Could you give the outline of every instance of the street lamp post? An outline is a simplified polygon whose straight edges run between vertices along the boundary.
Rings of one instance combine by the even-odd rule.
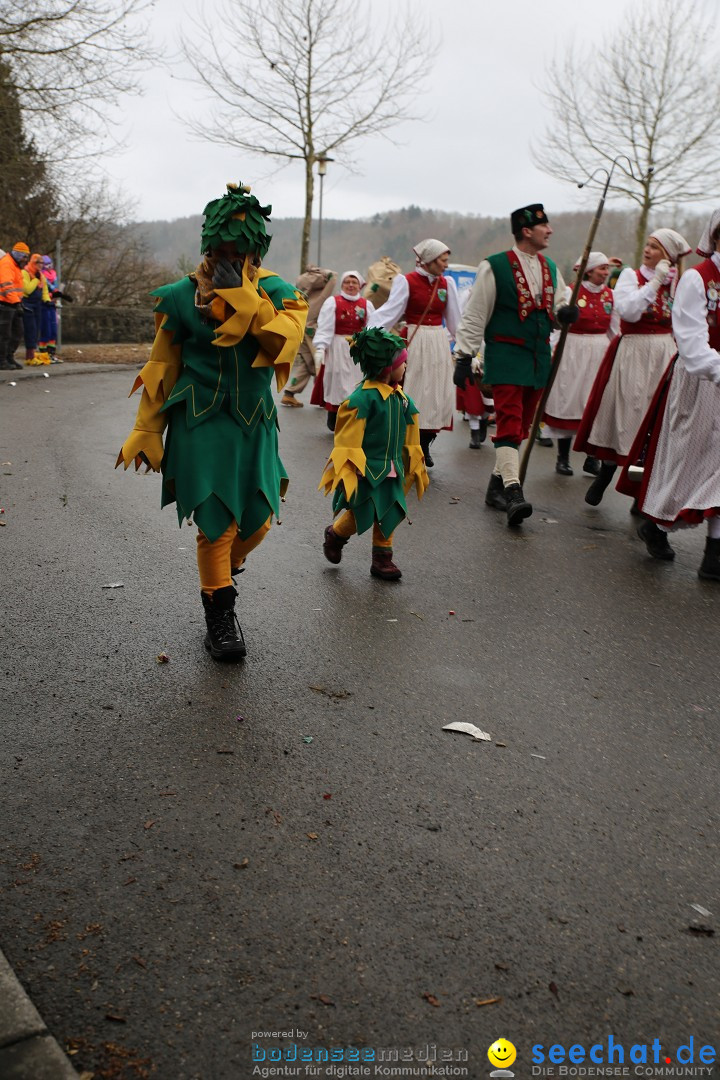
[[[318,233],[318,249],[317,260],[318,266],[322,266],[321,257],[321,242],[322,226],[323,204],[323,183],[327,168],[327,163],[335,160],[324,153],[320,153],[316,158],[318,169],[318,173],[320,181],[319,202]]]

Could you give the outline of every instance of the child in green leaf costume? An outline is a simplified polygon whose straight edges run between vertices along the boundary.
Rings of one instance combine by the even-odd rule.
[[[334,448],[319,486],[327,493],[334,492],[333,511],[342,515],[325,529],[323,551],[328,561],[337,565],[342,559],[342,549],[352,534],[373,530],[371,574],[383,580],[398,580],[402,573],[393,561],[392,537],[397,526],[407,515],[405,496],[414,484],[420,499],[429,484],[417,420],[418,410],[399,385],[404,373],[407,355],[404,339],[379,328],[361,330],[351,341],[350,354],[366,378],[339,408],[334,438]]]
[[[156,336],[149,360],[138,376],[131,392],[143,387],[135,427],[121,449],[117,463],[141,465],[163,472],[162,505],[176,502],[179,523],[192,518],[198,527],[197,558],[207,629],[205,645],[215,659],[235,659],[246,654],[242,631],[235,615],[236,592],[232,576],[267,533],[288,483],[278,452],[277,411],[271,388],[273,374],[282,390],[304,333],[307,305],[294,287],[260,265],[271,241],[265,226],[272,208],[261,205],[246,186],[229,184],[227,194],[205,206],[201,248],[204,257],[192,275],[155,290]]]

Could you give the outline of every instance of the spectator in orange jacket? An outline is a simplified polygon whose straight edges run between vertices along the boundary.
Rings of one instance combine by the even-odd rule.
[[[16,242],[10,252],[0,257],[0,370],[20,369],[23,365],[14,360],[14,354],[23,335],[23,316],[22,312],[23,286],[22,268],[27,264],[30,254],[28,245],[22,242]]]

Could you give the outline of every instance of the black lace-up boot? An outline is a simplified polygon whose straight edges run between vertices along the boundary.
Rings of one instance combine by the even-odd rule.
[[[521,525],[523,520],[531,515],[533,511],[532,505],[525,499],[521,485],[517,482],[506,486],[504,490],[506,501],[507,525],[512,526]]]
[[[241,628],[235,614],[235,602],[237,593],[233,586],[227,586],[216,590],[209,596],[203,592],[202,597],[207,628],[204,644],[214,659],[222,660],[226,659],[235,660],[246,656],[246,648]]]

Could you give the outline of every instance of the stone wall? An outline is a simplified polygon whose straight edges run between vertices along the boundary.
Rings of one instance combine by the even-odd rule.
[[[152,342],[154,335],[154,325],[152,305],[147,308],[116,308],[87,306],[65,303],[62,307],[61,317],[62,323],[61,333],[63,344],[85,343],[90,344],[131,343]]]

